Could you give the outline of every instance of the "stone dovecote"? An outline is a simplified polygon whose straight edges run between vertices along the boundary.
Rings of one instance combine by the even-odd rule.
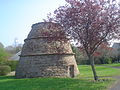
[[[25,42],[22,49],[18,66],[16,70],[16,78],[25,78],[42,77],[73,77],[80,73],[79,72],[74,56],[74,53],[73,53],[69,42],[62,42],[62,43],[58,41],[53,41],[49,42],[47,38],[50,38],[46,36],[42,36],[41,33],[42,32],[49,29],[47,27],[48,23],[46,22],[42,22],[40,23],[34,24],[32,27],[32,29],[28,35],[27,39],[25,39]],[[58,49],[61,48],[62,52],[67,52],[65,53],[60,53],[59,54]]]

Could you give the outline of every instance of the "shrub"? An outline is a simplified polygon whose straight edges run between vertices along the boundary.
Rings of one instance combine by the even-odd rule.
[[[82,60],[81,60],[80,64],[85,65],[90,65],[90,61],[86,59]]]
[[[109,58],[102,57],[101,59],[100,57],[101,64],[111,64],[112,62],[112,58],[107,57]]]
[[[11,70],[10,66],[5,65],[1,65],[0,68],[0,76],[6,75],[11,72]]]
[[[7,65],[11,67],[11,71],[15,71],[16,69],[16,67],[18,63],[18,61],[10,60],[6,62],[6,66]]]
[[[107,58],[106,61],[107,64],[111,64],[112,62],[112,58]]]

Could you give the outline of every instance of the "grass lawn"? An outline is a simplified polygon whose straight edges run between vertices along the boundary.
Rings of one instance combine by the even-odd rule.
[[[94,82],[92,76],[92,72],[90,66],[84,65],[80,65],[78,66],[81,74],[77,76],[78,77],[73,79],[69,78],[39,78],[23,79],[16,79],[12,76],[1,76],[0,79],[0,90],[105,90],[114,80],[109,79],[105,81],[102,81]],[[116,75],[119,71],[120,73],[120,70],[118,69],[114,69],[102,66],[96,66],[97,72],[99,76],[111,76]]]
[[[120,72],[120,70],[115,68],[108,67],[100,66],[95,66],[97,73],[98,76],[101,77],[109,77],[113,76],[118,75],[118,72]],[[80,71],[81,74],[77,77],[84,78],[88,78],[86,77],[91,78],[93,77],[91,66],[87,65],[79,65],[78,67]],[[109,67],[109,64],[105,64],[108,65]],[[111,65],[111,64],[110,63],[110,65]],[[119,73],[119,75],[120,75],[120,74]]]
[[[105,64],[103,65],[109,66],[120,67],[120,63],[116,63],[112,64]]]

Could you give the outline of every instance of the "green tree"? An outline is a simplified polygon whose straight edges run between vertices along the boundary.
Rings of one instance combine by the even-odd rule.
[[[5,50],[12,55],[13,55],[19,52],[19,50],[20,52],[22,48],[22,44],[17,44],[19,45],[13,46],[11,45],[6,47]]]
[[[0,48],[4,48],[4,46],[0,41]]]
[[[5,47],[3,45],[4,44],[0,44],[0,64],[1,64],[8,59],[9,55],[5,50],[3,47]],[[1,46],[2,45],[2,47]]]
[[[68,3],[66,5],[62,6],[61,6],[54,11],[54,13],[53,18],[49,13],[48,18],[49,19],[45,21],[59,24],[59,26],[61,26],[62,27],[61,32],[65,32],[65,35],[63,34],[58,33],[58,34],[53,32],[53,35],[57,37],[59,35],[63,38],[66,34],[65,41],[67,36],[69,38],[67,39],[75,40],[73,41],[77,43],[76,44],[81,46],[82,47],[83,47],[90,62],[91,67],[93,72],[94,78],[94,80],[98,80],[98,78],[95,67],[94,62],[93,55],[94,53],[100,45],[101,44],[106,41],[109,41],[113,39],[119,39],[120,31],[119,29],[120,25],[120,4],[114,3],[118,1],[115,0],[64,0]],[[54,24],[52,25],[54,26],[49,26],[50,29],[50,27],[54,28],[58,27],[59,29],[58,25]],[[54,39],[53,37],[52,40]],[[55,39],[57,39],[56,37]]]

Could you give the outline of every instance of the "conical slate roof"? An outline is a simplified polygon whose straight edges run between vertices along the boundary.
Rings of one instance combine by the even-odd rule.
[[[25,39],[25,43],[24,43],[20,57],[19,64],[16,71],[16,77],[19,78],[23,78],[40,77],[73,77],[77,75],[79,73],[75,59],[69,42],[50,41],[49,42],[48,36],[43,36],[42,33],[44,31],[50,30],[47,28],[49,23],[42,22],[40,23],[34,24],[32,27],[32,29],[28,35],[27,39]]]

